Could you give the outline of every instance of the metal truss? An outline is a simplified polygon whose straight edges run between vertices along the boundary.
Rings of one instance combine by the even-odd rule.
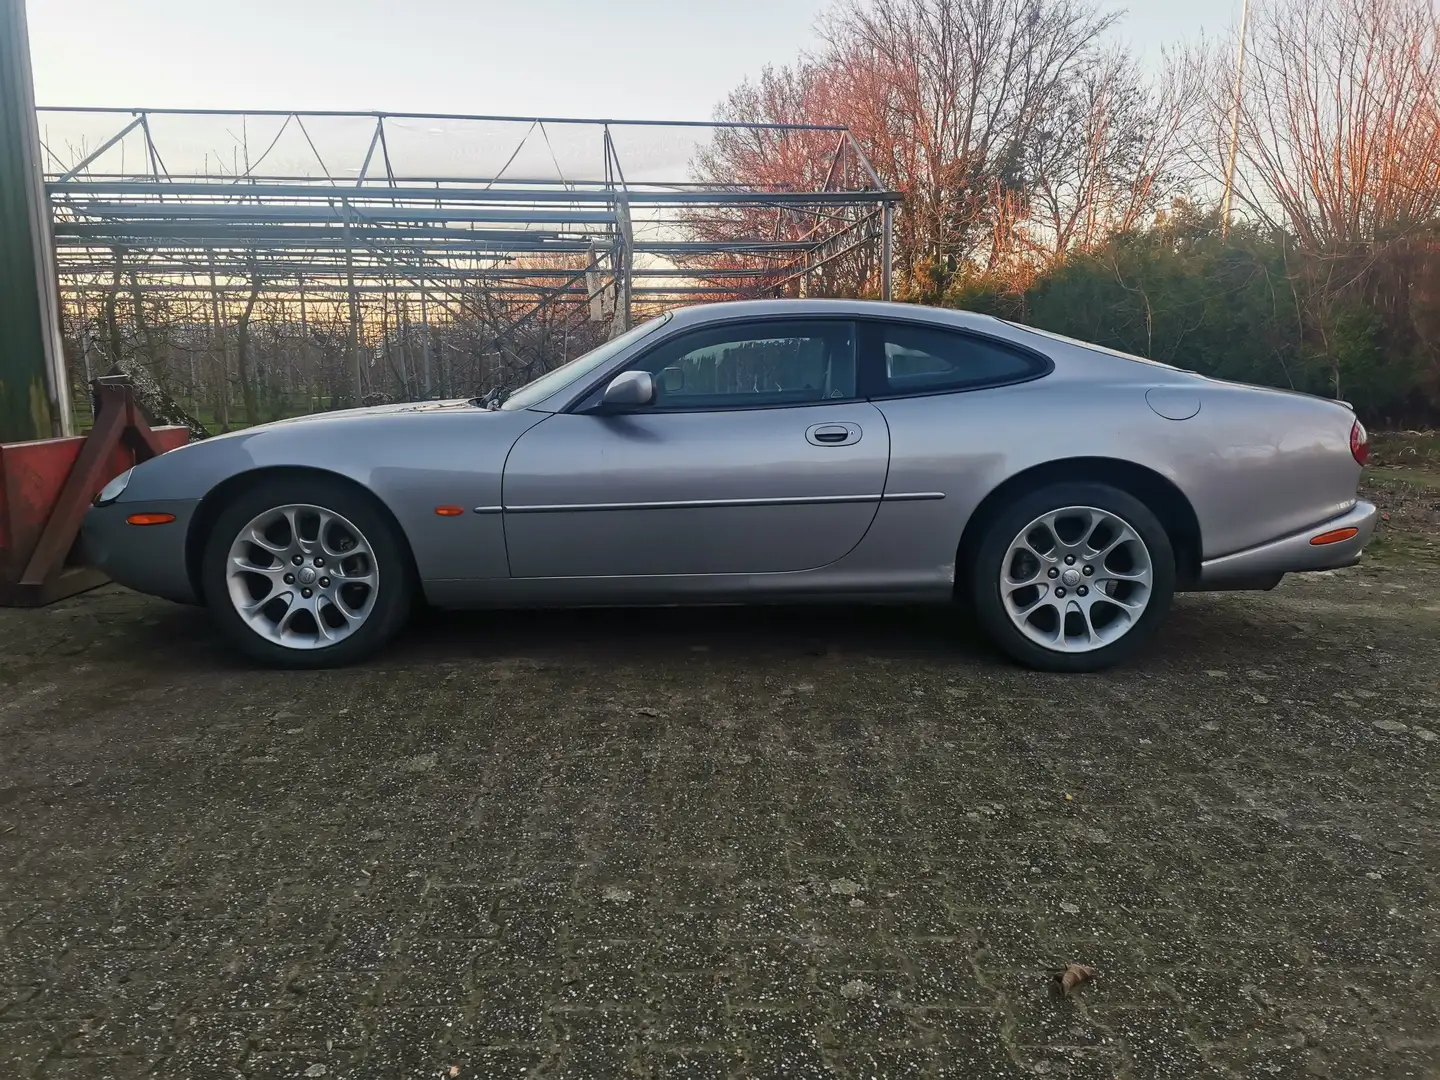
[[[605,333],[619,333],[642,311],[725,297],[821,294],[837,260],[849,260],[849,287],[889,296],[892,206],[901,196],[883,186],[850,132],[840,127],[446,114],[43,108],[39,111],[61,291],[69,301],[123,286],[127,296],[183,296],[216,307],[258,295],[306,304],[344,303],[355,360],[354,396],[363,394],[360,354],[401,307],[420,311],[425,322],[480,316],[497,346],[539,316],[605,324]],[[751,187],[699,182],[694,163],[721,140],[778,181]]]

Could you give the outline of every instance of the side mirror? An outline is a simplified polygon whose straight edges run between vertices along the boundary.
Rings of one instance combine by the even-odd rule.
[[[655,387],[652,375],[644,371],[626,371],[616,376],[607,386],[602,397],[603,404],[607,406],[631,407],[649,405],[655,400]]]

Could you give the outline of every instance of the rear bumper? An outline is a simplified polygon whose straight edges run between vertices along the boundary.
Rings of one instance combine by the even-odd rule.
[[[186,563],[186,537],[197,502],[193,500],[147,501],[116,502],[87,511],[83,526],[83,549],[86,560],[99,567],[116,582],[137,591],[184,603],[199,602],[190,581]],[[175,514],[175,521],[164,525],[134,526],[126,523],[126,516],[137,511]]]
[[[1273,587],[1283,574],[1334,569],[1353,565],[1359,561],[1363,550],[1373,534],[1377,518],[1377,507],[1362,500],[1344,514],[1298,533],[1238,552],[1203,562],[1196,587],[1198,591]],[[1356,534],[1348,539],[1321,545],[1312,545],[1311,540],[1320,535],[1350,528],[1357,529]]]

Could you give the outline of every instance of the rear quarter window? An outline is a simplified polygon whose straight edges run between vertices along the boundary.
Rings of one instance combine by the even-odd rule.
[[[879,335],[883,358],[881,389],[886,396],[894,396],[975,389],[1027,381],[1048,373],[1051,365],[1042,355],[984,337],[914,324],[887,323],[882,325]]]

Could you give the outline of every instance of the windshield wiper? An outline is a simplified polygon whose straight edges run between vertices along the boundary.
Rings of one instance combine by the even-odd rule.
[[[494,411],[498,409],[510,395],[511,390],[497,384],[480,397],[469,399],[472,405]]]

